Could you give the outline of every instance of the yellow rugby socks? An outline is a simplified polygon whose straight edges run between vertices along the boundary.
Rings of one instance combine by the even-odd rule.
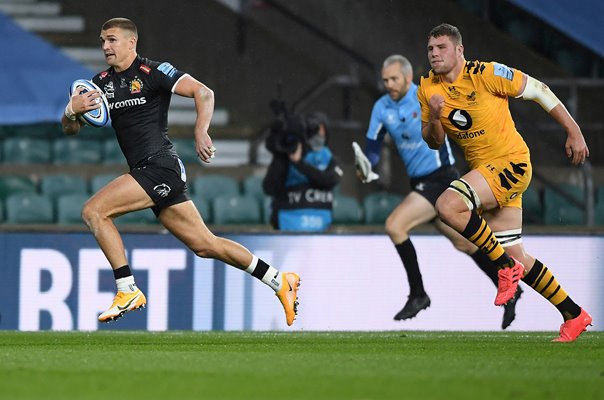
[[[522,280],[556,307],[563,317],[565,321],[571,319],[576,318],[581,312],[581,308],[575,303],[561,286],[550,270],[538,260],[535,260],[535,264]]]
[[[460,234],[473,243],[483,251],[488,257],[499,269],[508,267],[512,267],[515,263],[505,252],[502,246],[494,235],[484,219],[474,211],[471,211],[471,217],[465,229]]]

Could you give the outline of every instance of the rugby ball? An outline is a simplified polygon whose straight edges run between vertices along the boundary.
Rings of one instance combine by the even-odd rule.
[[[109,109],[107,101],[103,91],[95,84],[91,81],[83,79],[78,79],[72,83],[70,90],[70,97],[74,92],[85,93],[92,90],[97,90],[101,93],[101,97],[97,98],[97,103],[101,103],[101,107],[87,112],[83,114],[78,115],[81,121],[90,126],[95,127],[103,127],[109,120]]]

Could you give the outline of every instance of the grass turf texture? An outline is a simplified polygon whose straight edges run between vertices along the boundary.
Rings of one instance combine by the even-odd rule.
[[[565,344],[550,343],[554,333],[498,332],[373,332],[369,333],[265,332],[172,332],[159,333],[139,332],[0,332],[0,399],[110,399],[123,398],[152,399],[377,399],[604,399],[604,332],[588,332],[575,343]]]

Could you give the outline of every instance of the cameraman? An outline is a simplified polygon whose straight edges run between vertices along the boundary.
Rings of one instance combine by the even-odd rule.
[[[274,228],[284,231],[326,231],[332,221],[332,190],[339,182],[342,171],[327,144],[327,118],[323,113],[316,112],[303,116],[296,116],[278,119],[274,125],[266,142],[266,147],[274,155],[263,182],[264,193],[272,197],[272,208],[271,223]]]

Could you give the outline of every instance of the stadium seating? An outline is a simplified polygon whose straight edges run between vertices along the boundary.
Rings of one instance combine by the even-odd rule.
[[[565,48],[563,47],[556,49],[554,56],[555,59],[558,64],[571,73],[576,76],[584,76],[589,75],[590,67],[589,59],[579,50],[571,48]]]
[[[41,177],[40,184],[40,192],[48,196],[53,199],[55,199],[64,194],[78,193],[88,195],[88,187],[87,182],[83,177],[76,175],[56,174],[54,175],[48,175]]]
[[[48,224],[55,223],[53,202],[49,197],[35,193],[22,192],[11,195],[6,199],[6,219],[7,223],[16,224]]]
[[[83,224],[81,213],[82,207],[89,197],[87,194],[81,193],[72,193],[59,196],[56,201],[57,215],[57,224]]]
[[[548,225],[579,225],[585,223],[585,213],[584,209],[578,207],[549,187],[544,188],[544,223]],[[570,196],[575,198],[579,201],[583,201],[584,197],[584,192],[582,188],[576,185],[568,184],[559,185],[559,188]]]
[[[525,20],[511,18],[505,22],[505,29],[514,37],[525,44],[529,46],[535,46],[539,45],[541,33],[539,28],[529,21]]]
[[[213,215],[215,224],[258,224],[262,223],[262,216],[260,204],[256,198],[249,196],[244,196],[236,194],[219,195],[212,201]]]
[[[211,203],[201,195],[194,195],[190,197],[207,225],[213,223],[213,219],[211,207]]]
[[[388,216],[392,211],[402,200],[402,196],[387,192],[383,191],[380,192],[372,193],[366,196],[363,201],[363,207],[365,212],[364,221],[368,224],[383,224]]]
[[[126,160],[122,152],[118,142],[115,138],[109,138],[102,141],[103,159],[103,164],[108,165],[126,165]]]
[[[90,140],[96,140],[103,141],[107,139],[111,139],[115,140],[115,133],[112,127],[108,124],[105,126],[100,128],[96,128],[88,126],[84,126],[80,131],[78,135],[79,139]]]
[[[596,200],[595,198],[596,204],[604,204],[604,186],[599,186],[596,190]]]
[[[34,182],[30,179],[26,177],[20,176],[7,175],[5,176],[0,176],[0,199],[4,199],[13,194],[21,192],[36,192],[36,186]]]
[[[334,196],[333,205],[333,224],[358,224],[363,222],[363,211],[359,202],[354,198],[350,196],[341,194]]]
[[[561,206],[557,208],[546,208],[545,215],[545,225],[581,225],[585,224],[585,212],[573,206]]]
[[[159,223],[155,215],[151,209],[142,210],[131,212],[118,217],[114,220],[116,225],[137,224],[154,224]]]
[[[231,177],[224,175],[202,175],[194,179],[191,189],[195,195],[200,195],[209,201],[213,201],[217,197],[221,195],[235,195],[240,193],[238,181]]]
[[[95,193],[100,189],[113,180],[119,176],[121,176],[118,174],[100,174],[102,175],[97,175],[91,178],[90,183],[90,193],[94,194]]]
[[[541,195],[540,191],[533,186],[529,186],[523,194],[522,198],[523,216],[523,221],[528,224],[543,224],[543,208],[541,200]]]
[[[61,125],[57,123],[41,123],[39,124],[18,125],[10,126],[6,126],[7,130],[8,136],[18,138],[52,139],[64,136]]]
[[[242,183],[243,193],[244,195],[248,195],[256,198],[259,200],[263,200],[266,196],[262,187],[263,176],[251,175],[244,179]]]
[[[598,225],[604,225],[604,202],[600,202],[595,206],[594,210],[594,214],[595,224]]]
[[[52,161],[52,154],[50,142],[46,139],[23,137],[15,137],[11,138],[6,138],[3,143],[2,149],[3,155],[2,159],[5,163],[16,164],[45,164]]]
[[[195,139],[174,138],[176,139],[171,139],[171,141],[182,162],[186,164],[191,163],[199,163],[200,161],[197,154],[195,144]]]
[[[54,164],[61,165],[94,164],[99,164],[102,160],[102,150],[100,141],[76,137],[78,138],[66,138],[54,139],[53,144]]]

